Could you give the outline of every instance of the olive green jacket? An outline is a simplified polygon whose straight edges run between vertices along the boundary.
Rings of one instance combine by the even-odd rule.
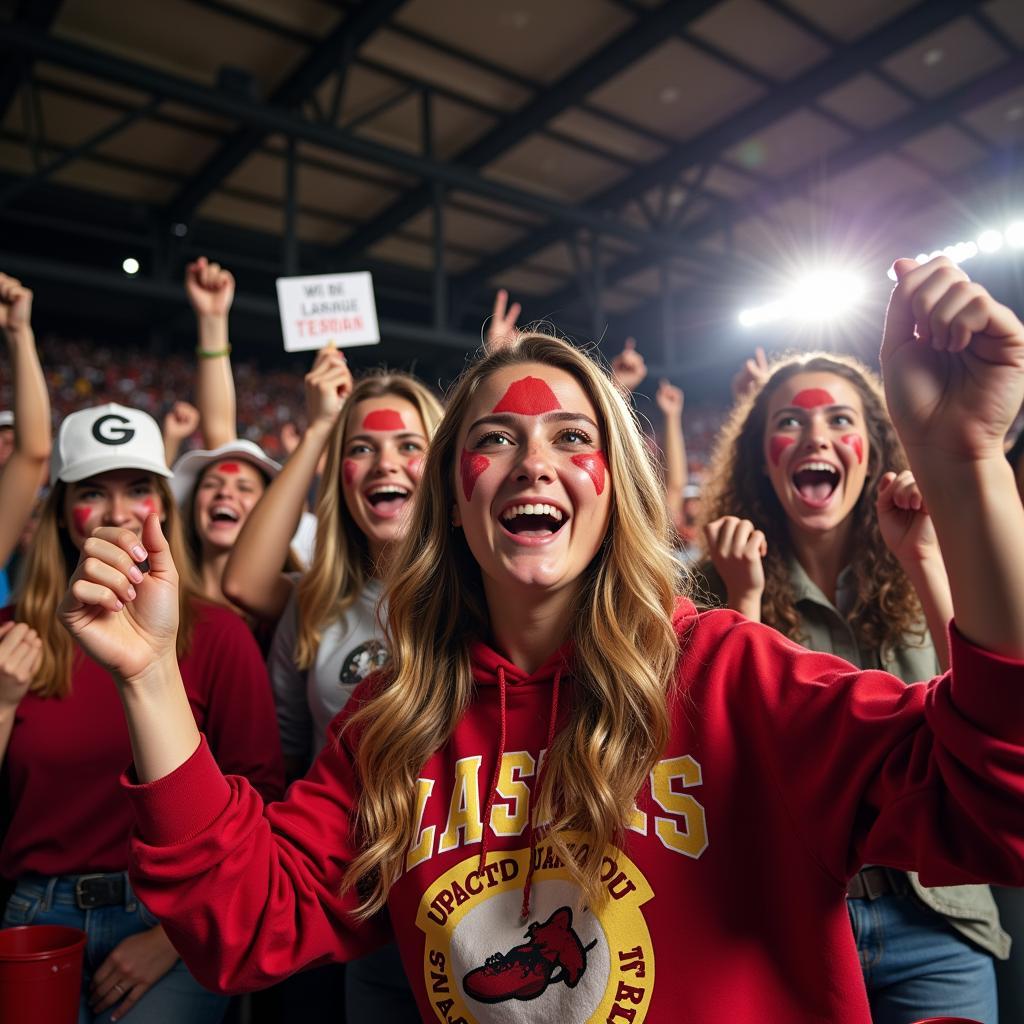
[[[929,680],[941,672],[933,643],[927,631],[922,636],[910,635],[900,647],[884,656],[876,651],[862,651],[847,619],[810,578],[797,560],[790,558],[789,570],[803,635],[799,640],[811,650],[834,654],[863,669],[882,669],[908,683]],[[926,905],[946,918],[953,927],[973,942],[999,959],[1008,959],[1011,939],[1000,925],[998,912],[989,885],[968,885],[937,887],[924,887],[915,872],[907,872],[913,892]],[[697,576],[698,585],[721,604],[726,604],[726,587],[710,563],[701,566]],[[853,596],[843,590],[852,584],[850,569],[840,575],[837,602],[842,606],[853,603],[842,599]]]

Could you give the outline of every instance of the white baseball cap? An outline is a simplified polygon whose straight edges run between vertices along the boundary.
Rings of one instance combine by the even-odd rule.
[[[172,475],[166,464],[164,444],[160,428],[150,415],[141,410],[110,403],[69,414],[61,423],[51,456],[50,481],[76,482],[107,471],[122,469],[140,469],[165,477]]]
[[[184,454],[175,464],[170,486],[177,502],[182,505],[188,500],[203,470],[211,464],[233,459],[245,461],[254,465],[272,479],[281,471],[281,465],[267,456],[261,448],[253,442],[245,439],[238,439],[211,450],[192,450]]]
[[[7,410],[0,410],[0,428],[10,427],[14,427],[14,415],[13,411]]]

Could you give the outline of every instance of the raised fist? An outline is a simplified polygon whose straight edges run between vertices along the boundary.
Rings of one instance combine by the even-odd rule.
[[[201,257],[186,267],[185,284],[190,303],[197,316],[227,316],[233,301],[235,286],[235,280],[232,274],[217,263],[208,261],[206,257]]]

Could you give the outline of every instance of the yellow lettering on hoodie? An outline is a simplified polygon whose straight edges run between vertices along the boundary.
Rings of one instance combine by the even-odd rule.
[[[677,792],[672,783],[678,778],[684,788],[702,785],[701,767],[690,755],[658,761],[651,773],[651,790],[654,801],[665,811],[683,820],[684,829],[675,818],[655,817],[655,832],[665,847],[692,858],[699,858],[708,846],[708,840],[704,807],[690,795]]]
[[[522,834],[527,824],[529,815],[530,789],[524,779],[535,774],[536,763],[531,754],[525,751],[505,752],[502,761],[496,791],[503,800],[514,801],[511,811],[507,805],[496,803],[491,808],[490,827],[495,836],[517,836]]]
[[[430,779],[418,778],[417,782],[415,840],[407,855],[405,869],[409,870],[428,859],[432,856],[436,826],[430,826],[421,830],[427,801],[431,794],[434,786],[434,780]]]
[[[439,841],[438,853],[455,849],[461,843],[479,842],[482,838],[482,828],[479,787],[479,772],[482,756],[460,758],[455,765],[455,780],[450,802],[446,828]]]

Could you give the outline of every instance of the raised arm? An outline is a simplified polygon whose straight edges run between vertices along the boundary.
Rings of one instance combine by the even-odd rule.
[[[949,669],[948,626],[953,616],[953,606],[948,579],[934,527],[912,473],[905,471],[899,474],[888,472],[879,481],[877,501],[879,524],[883,539],[911,581],[922,607],[927,626],[943,672]]]
[[[229,443],[237,438],[235,390],[231,366],[228,327],[228,316],[234,296],[235,284],[233,274],[202,257],[186,267],[185,285],[189,300],[197,319],[197,362],[196,397],[204,443],[210,449]]]
[[[330,346],[318,352],[312,369],[305,379],[308,428],[281,472],[273,481],[249,515],[233,548],[222,579],[222,589],[229,599],[250,614],[264,619],[275,619],[283,612],[294,583],[282,570],[291,539],[298,525],[321,455],[347,396],[352,391],[352,377],[342,353]]]
[[[688,480],[687,457],[682,422],[684,399],[683,391],[662,378],[656,396],[657,404],[664,417],[663,434],[666,500],[674,524],[682,521],[684,493]]]
[[[920,266],[908,259],[896,260],[897,283],[889,303],[881,355],[887,403],[934,524],[949,579],[957,628],[967,639],[994,653],[1015,658],[1024,658],[1024,561],[1016,556],[1024,530],[1024,507],[1019,500],[1012,471],[1003,454],[1004,439],[1024,399],[1024,327],[1012,311],[998,302],[943,256]]]
[[[15,549],[24,526],[31,513],[50,454],[52,439],[49,398],[35,345],[35,339],[31,324],[32,292],[14,278],[0,274],[0,325],[6,338],[12,374],[14,399],[14,450],[0,471],[0,564],[5,565]]]

